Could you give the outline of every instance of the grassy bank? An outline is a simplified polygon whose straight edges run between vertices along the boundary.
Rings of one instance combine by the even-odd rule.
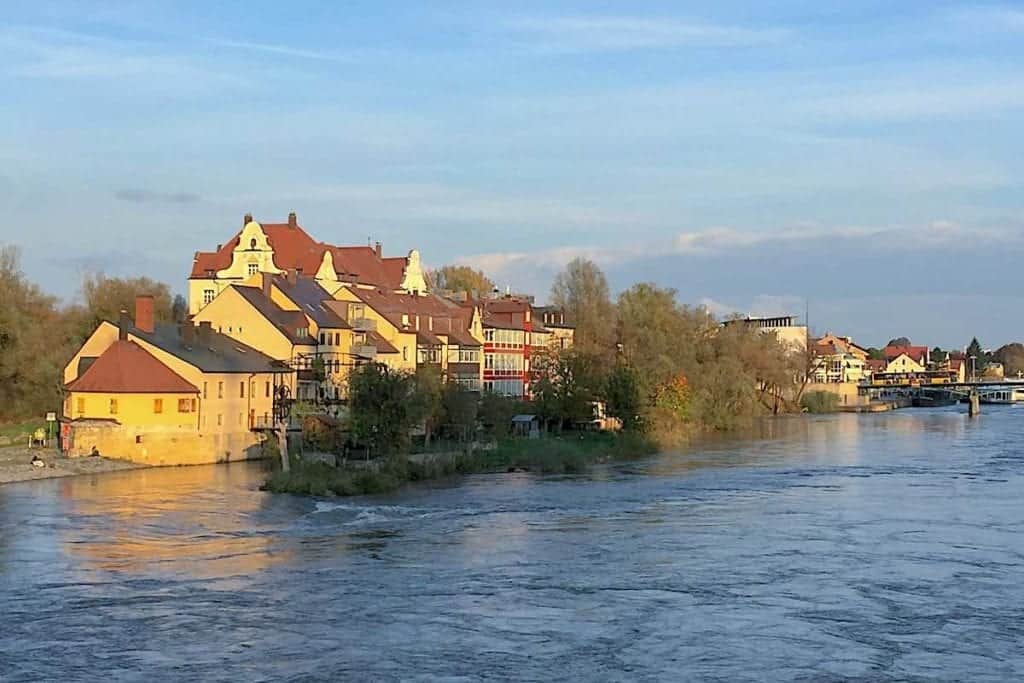
[[[413,462],[403,456],[390,458],[374,467],[358,466],[333,466],[321,463],[308,463],[293,459],[289,473],[278,471],[272,474],[262,488],[271,492],[310,495],[334,495],[345,496],[384,493],[395,490],[406,483],[440,478],[460,474],[517,470],[548,474],[583,473],[591,464],[639,457],[657,452],[654,443],[642,435],[628,434],[578,434],[534,440],[512,439],[499,442],[494,449],[476,451],[458,456],[429,459],[423,462]]]
[[[27,443],[28,438],[36,429],[41,428],[45,429],[47,423],[41,419],[27,420],[29,421],[0,424],[0,446],[7,446],[12,445],[23,446]]]

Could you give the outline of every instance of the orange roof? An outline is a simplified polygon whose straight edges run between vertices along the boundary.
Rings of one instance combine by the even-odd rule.
[[[198,389],[146,351],[134,341],[117,340],[88,367],[84,373],[66,387],[67,391],[90,393],[161,393],[176,394],[180,393],[197,394]]]

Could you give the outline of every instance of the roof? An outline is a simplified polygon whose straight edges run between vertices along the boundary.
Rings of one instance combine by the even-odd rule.
[[[884,359],[869,359],[865,361],[867,368],[873,371],[885,370],[887,363]]]
[[[437,340],[428,342],[434,344],[441,344],[441,340],[435,337],[442,335],[464,346],[481,346],[468,331],[474,309],[464,307],[445,298],[432,294],[410,294],[378,289],[348,288],[351,293],[398,329],[407,332],[425,333],[426,338],[432,337]]]
[[[890,361],[905,353],[911,359],[922,361],[927,358],[929,350],[927,346],[886,346],[883,350],[886,360]]]
[[[158,324],[153,333],[148,333],[133,327],[129,331],[130,335],[137,337],[207,373],[286,373],[292,371],[286,365],[258,351],[227,336],[208,329],[205,338],[200,342],[201,329],[195,329],[195,339],[190,343],[186,343],[176,325],[170,324]]]
[[[517,414],[512,417],[511,420],[513,423],[526,422],[531,422],[537,419],[537,416],[532,414]]]
[[[116,340],[87,368],[83,374],[67,386],[67,391],[91,393],[131,393],[190,394],[199,393],[197,388],[165,365],[135,342],[128,340]]]
[[[312,277],[299,277],[292,280],[286,277],[264,274],[264,278],[268,276],[273,278],[273,284],[307,316],[315,322],[317,326],[323,328],[346,329],[351,326],[335,311],[324,305],[325,301],[332,300],[331,295]]]
[[[396,354],[399,353],[399,349],[389,342],[378,332],[374,331],[366,332],[366,343],[375,347],[378,353],[383,353],[388,354],[392,353]]]
[[[336,274],[339,280],[395,288],[399,286],[404,274],[406,259],[402,257],[384,259],[378,255],[376,249],[368,246],[343,247],[320,242],[311,237],[299,224],[277,223],[259,223],[274,253],[273,261],[278,268],[288,271],[299,269],[306,275],[312,275],[318,272],[326,252],[330,252]],[[215,252],[195,252],[190,279],[211,278],[210,274],[229,267],[232,262],[234,249],[238,246],[241,230]]]
[[[305,315],[301,312],[282,309],[279,305],[265,295],[261,288],[257,287],[240,285],[234,285],[230,288],[233,289],[267,320],[292,342],[300,344],[304,343],[311,344],[316,343],[310,338],[300,337],[297,333],[298,329],[308,328],[308,322]]]

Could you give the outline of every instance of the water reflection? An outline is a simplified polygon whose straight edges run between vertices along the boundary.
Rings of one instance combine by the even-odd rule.
[[[160,680],[409,679],[643,680],[854,679],[1018,680],[1024,672],[1022,563],[1024,556],[1024,457],[1017,446],[1024,434],[1019,411],[992,408],[973,421],[955,409],[765,421],[744,435],[713,438],[684,451],[598,469],[587,476],[480,475],[411,488],[392,496],[341,500],[311,500],[261,494],[261,470],[250,465],[151,470],[0,487],[0,580],[6,623],[0,634],[0,672],[6,681],[153,677]]]

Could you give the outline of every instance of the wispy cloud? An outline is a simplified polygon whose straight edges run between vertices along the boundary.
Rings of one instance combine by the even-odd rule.
[[[696,48],[731,48],[763,46],[781,43],[791,35],[789,30],[778,28],[750,28],[741,26],[641,17],[610,17],[563,16],[559,17],[535,17],[514,19],[508,23],[508,28],[521,36],[530,45],[541,51],[550,52],[608,52],[691,47]]]
[[[462,257],[460,262],[474,266],[499,276],[523,265],[549,270],[559,269],[576,257],[587,258],[602,266],[616,266],[649,258],[669,256],[712,256],[729,252],[746,251],[770,246],[815,248],[825,244],[838,249],[840,244],[865,249],[886,245],[892,235],[899,234],[902,248],[917,249],[961,249],[967,239],[1005,244],[1024,242],[1024,231],[1018,229],[970,228],[948,221],[936,221],[924,226],[863,227],[857,226],[842,226],[832,227],[809,225],[773,231],[746,231],[723,227],[677,233],[670,241],[651,243],[629,243],[604,247],[583,246],[579,247],[567,246],[535,251],[493,252]]]
[[[202,200],[199,195],[187,192],[161,192],[135,188],[126,188],[115,191],[114,196],[118,200],[141,204],[152,204],[156,203],[181,205],[197,203]]]
[[[285,45],[244,41],[239,41],[215,38],[207,38],[205,42],[217,46],[249,52],[257,52],[297,59],[341,63],[356,63],[360,58],[356,55],[337,52],[294,47]]]

